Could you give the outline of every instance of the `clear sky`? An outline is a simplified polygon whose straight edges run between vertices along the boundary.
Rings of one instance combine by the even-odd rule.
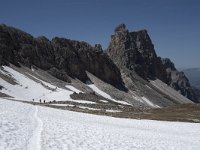
[[[147,29],[150,36],[154,44],[157,54],[162,57],[168,57],[175,63],[177,67],[200,67],[200,0],[1,0],[0,9],[0,23],[2,23],[19,28],[31,34],[36,37],[42,35],[46,36],[50,39],[55,36],[64,37],[76,40],[80,40],[88,42],[93,45],[96,43],[102,44],[103,48],[107,47],[110,40],[110,36],[113,32],[116,26],[121,23],[125,23],[130,32],[131,31],[142,29]]]

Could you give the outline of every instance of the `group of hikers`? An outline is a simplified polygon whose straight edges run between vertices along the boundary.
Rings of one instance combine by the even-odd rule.
[[[42,100],[40,98],[39,102],[42,103]],[[43,100],[43,103],[45,103],[45,100]],[[34,103],[34,101],[36,100],[32,99]]]

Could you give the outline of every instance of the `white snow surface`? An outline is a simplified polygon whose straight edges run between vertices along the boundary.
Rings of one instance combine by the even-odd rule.
[[[149,105],[155,108],[161,108],[157,105],[152,103],[150,100],[143,96],[142,99],[142,100],[148,104]]]
[[[28,150],[32,149],[39,150],[39,149],[46,150],[110,150],[135,150],[140,149],[145,150],[161,150],[159,149],[168,150],[199,150],[200,146],[200,123],[190,123],[172,122],[162,121],[140,120],[116,118],[75,112],[31,105],[23,103],[0,99],[0,150]]]
[[[68,107],[72,107],[76,105],[68,104],[50,104],[48,105],[57,106],[62,106],[60,107],[64,106],[63,107],[67,106]]]
[[[91,110],[95,110],[100,111],[101,109],[94,108],[83,106],[78,106],[79,108]]]
[[[2,74],[9,75],[15,79],[18,84],[17,85],[13,85],[0,78],[1,82],[1,84],[4,88],[1,91],[1,92],[11,96],[15,99],[21,100],[30,101],[33,99],[35,99],[35,101],[39,101],[39,99],[46,100],[46,102],[54,100],[73,100],[70,98],[70,94],[74,93],[73,92],[62,88],[57,88],[57,87],[39,79],[35,77],[34,78],[40,82],[37,82],[20,73],[9,67],[5,66],[3,66],[3,70],[0,70]],[[46,86],[55,90],[53,90],[49,89],[44,86]]]
[[[161,107],[155,104],[145,97],[144,96],[140,97],[135,94],[132,92],[133,94],[133,98],[138,101],[142,103],[148,104],[147,105],[152,107],[153,108],[159,108]]]
[[[88,86],[94,91],[98,94],[102,96],[115,102],[120,104],[127,105],[132,105],[124,101],[116,100],[113,98],[108,94],[101,90],[96,86],[94,84],[88,83],[87,82],[87,86]]]
[[[79,90],[76,88],[70,85],[68,85],[64,86],[74,92],[79,93],[83,91]]]

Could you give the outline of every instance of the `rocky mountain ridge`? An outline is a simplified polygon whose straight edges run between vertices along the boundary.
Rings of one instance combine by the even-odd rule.
[[[122,24],[117,26],[114,33],[111,37],[111,41],[109,46],[107,50],[108,55],[119,68],[120,68],[121,72],[128,72],[124,70],[129,70],[129,72],[133,73],[135,72],[143,78],[147,80],[153,80],[157,78],[161,80],[165,83],[169,85],[173,88],[178,91],[183,95],[192,100],[196,102],[197,98],[194,91],[193,91],[187,78],[183,72],[178,72],[174,65],[170,59],[163,59],[157,56],[155,51],[154,46],[146,30],[142,30],[135,32],[129,32],[125,25],[126,24]]]
[[[9,63],[13,64],[16,66],[24,65],[30,68],[39,68],[46,71],[57,78],[67,82],[71,82],[71,78],[78,79],[85,83],[89,78],[86,72],[88,71],[106,83],[110,84],[118,89],[126,92],[130,91],[140,91],[140,95],[142,98],[144,94],[149,95],[151,99],[154,99],[166,101],[168,98],[158,91],[147,86],[149,80],[159,79],[177,90],[181,91],[180,93],[195,102],[196,97],[192,90],[188,81],[182,76],[177,76],[178,79],[174,80],[174,76],[170,72],[165,62],[159,57],[157,55],[155,51],[154,46],[146,30],[143,30],[135,32],[129,32],[123,23],[116,28],[114,33],[111,37],[111,42],[105,53],[99,44],[95,45],[94,47],[85,42],[76,41],[63,38],[54,37],[51,41],[43,36],[36,38],[18,29],[4,25],[0,25],[0,65],[9,65]],[[149,94],[143,89],[150,90]],[[137,88],[133,87],[137,85]]]
[[[84,82],[85,82],[89,79],[86,74],[86,70],[90,72],[106,82],[118,87],[122,86],[122,82],[119,70],[103,51],[100,45],[96,45],[95,47],[90,46],[88,43],[84,42],[74,41],[67,39],[55,37],[50,41],[44,36],[36,38],[18,29],[4,25],[0,25],[0,65],[5,65],[11,63],[17,66],[20,66],[20,63],[30,68],[34,66],[47,71],[58,78],[65,81],[70,82],[69,76],[73,78],[77,78]]]

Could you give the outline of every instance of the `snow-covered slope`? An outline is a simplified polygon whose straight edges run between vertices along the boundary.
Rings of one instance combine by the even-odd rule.
[[[39,79],[35,77],[30,75],[30,76],[34,78],[36,80],[34,80],[15,70],[10,67],[5,66],[4,65],[0,71],[0,73],[13,79],[17,84],[12,84],[0,78],[1,82],[0,84],[4,87],[1,91],[2,92],[13,97],[15,99],[21,100],[32,101],[32,99],[35,99],[35,101],[39,101],[39,99],[46,100],[46,101],[57,100],[71,100],[70,96],[73,92],[66,89],[60,88],[57,87]]]
[[[47,72],[43,71],[43,72],[36,70],[32,70],[28,68],[24,67],[19,68],[12,65],[8,66],[4,66],[0,67],[0,97],[2,93],[10,96],[14,98],[12,99],[19,100],[31,101],[34,99],[35,102],[44,101],[48,102],[53,100],[60,101],[73,101],[73,99],[69,96],[74,93],[91,93],[92,90],[98,95],[110,100],[109,102],[115,102],[116,104],[136,107],[138,108],[141,106],[155,108],[171,105],[175,103],[191,103],[191,101],[181,95],[165,84],[159,80],[151,81],[152,86],[148,83],[144,83],[144,85],[139,84],[138,82],[134,83],[134,91],[130,89],[127,91],[120,90],[114,87],[109,84],[104,82],[93,75],[88,73],[90,80],[87,84],[72,78],[72,83],[68,83],[61,81],[62,83],[57,84],[57,78],[53,77]],[[84,99],[84,97],[79,97],[78,101]],[[173,101],[166,98],[167,94]],[[50,76],[52,77],[45,77]],[[154,86],[155,88],[151,87]]]
[[[199,150],[200,146],[200,124],[156,121],[124,119],[93,115],[67,111],[32,105],[0,99],[0,149],[7,150],[28,150],[32,149],[39,150],[62,150],[74,150],[78,149],[85,150],[115,150],[154,149],[162,149],[169,150],[167,149],[190,150]]]

